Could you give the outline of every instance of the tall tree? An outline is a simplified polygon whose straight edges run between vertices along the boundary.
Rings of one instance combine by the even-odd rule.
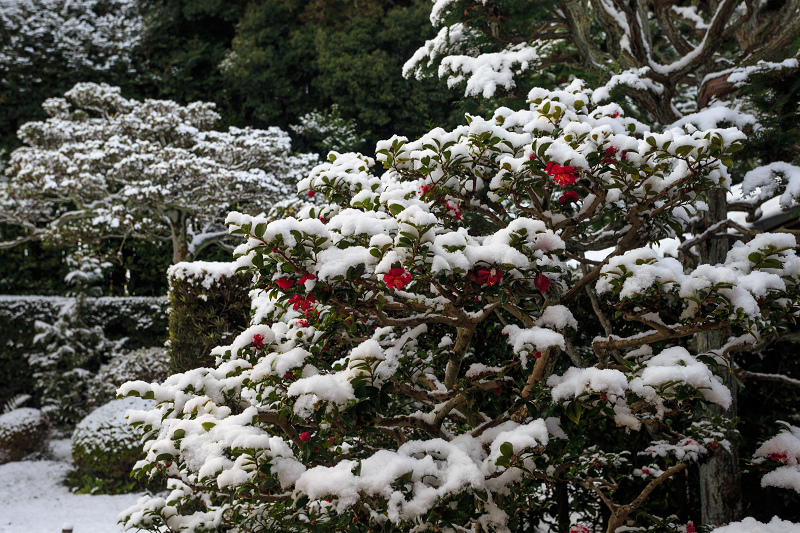
[[[430,4],[422,0],[396,2],[340,0],[329,2],[306,0],[272,0],[251,3],[238,26],[231,52],[223,64],[232,92],[239,99],[244,119],[286,127],[297,122],[299,117],[315,109],[321,111],[336,106],[344,118],[356,120],[361,135],[368,134],[367,146],[393,133],[417,135],[425,131],[428,124],[451,125],[455,122],[454,98],[443,83],[433,80],[413,84],[401,76],[401,67],[406,57],[416,49],[432,31],[425,28],[425,21],[430,11]],[[402,99],[404,106],[395,105]]]
[[[138,0],[13,0],[0,3],[0,122],[0,149],[17,147],[16,130],[23,122],[46,117],[39,104],[46,99],[61,94],[78,82],[87,81],[122,83],[134,77],[132,70],[138,53],[142,30],[142,20]]]

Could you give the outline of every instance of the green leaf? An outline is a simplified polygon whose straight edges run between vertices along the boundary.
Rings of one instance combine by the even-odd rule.
[[[201,425],[206,432],[210,431],[210,429],[214,427],[216,424],[212,422],[203,422]]]
[[[579,422],[583,411],[583,407],[581,403],[577,401],[574,401],[567,405],[566,409],[566,413],[569,418],[577,425]]]
[[[505,457],[511,457],[514,453],[513,449],[513,445],[509,442],[503,442],[505,443],[501,444],[500,449],[501,454]]]
[[[396,216],[400,213],[405,209],[402,205],[398,204],[389,204],[388,207],[389,210],[392,215]]]

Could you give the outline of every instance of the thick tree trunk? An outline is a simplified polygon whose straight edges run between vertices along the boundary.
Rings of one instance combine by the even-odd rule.
[[[703,525],[712,525],[728,523],[740,519],[742,514],[741,483],[738,465],[738,453],[736,447],[732,446],[731,453],[720,447],[711,458],[700,467],[701,519]],[[726,238],[708,239],[700,251],[701,261],[713,265],[724,261],[729,247]],[[707,226],[728,218],[725,191],[715,191],[709,194],[709,211],[706,218]],[[697,335],[697,352],[701,354],[723,347],[728,332],[710,332]],[[732,375],[726,374],[725,384],[731,391],[733,400],[730,407],[727,411],[717,406],[713,406],[716,412],[733,423],[737,415],[737,387]]]

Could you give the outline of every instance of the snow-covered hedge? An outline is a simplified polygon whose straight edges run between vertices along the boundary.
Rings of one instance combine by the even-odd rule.
[[[48,443],[49,425],[38,409],[30,408],[18,408],[4,414],[0,415],[0,464],[21,459],[27,455],[43,448]]]
[[[249,320],[250,303],[249,292],[252,282],[252,274],[236,272],[236,265],[232,263],[198,262],[181,262],[168,269],[170,311],[169,322],[169,352],[171,370],[178,372],[204,366],[213,366],[214,360],[210,354],[212,348],[230,340],[232,336],[245,329]]]
[[[94,410],[77,425],[72,437],[72,453],[76,471],[76,478],[85,475],[109,481],[129,480],[134,463],[143,458],[142,446],[138,433],[126,423],[126,412],[131,409],[144,409],[153,407],[153,402],[136,398],[125,398],[112,401]]]

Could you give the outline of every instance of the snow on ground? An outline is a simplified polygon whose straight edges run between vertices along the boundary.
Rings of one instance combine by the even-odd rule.
[[[142,494],[102,495],[73,494],[62,482],[71,467],[70,439],[52,441],[53,460],[11,462],[0,466],[0,533],[60,533],[64,525],[72,525],[74,533],[115,533],[124,531],[117,523],[117,513],[134,504]]]

